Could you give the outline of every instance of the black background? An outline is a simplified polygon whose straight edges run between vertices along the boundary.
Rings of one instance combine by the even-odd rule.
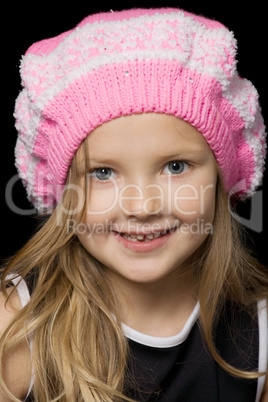
[[[221,21],[226,26],[233,31],[238,41],[238,69],[241,76],[249,79],[257,88],[260,96],[260,100],[266,125],[268,125],[267,68],[268,59],[266,54],[268,50],[267,42],[268,38],[267,30],[268,22],[265,2],[205,1],[147,1],[123,2],[102,0],[95,2],[90,2],[84,1],[63,2],[51,1],[6,3],[1,12],[2,21],[1,28],[1,126],[0,136],[1,166],[1,216],[0,259],[6,258],[12,255],[24,244],[34,231],[39,221],[35,216],[23,216],[16,214],[10,210],[5,199],[5,191],[7,183],[17,173],[14,164],[14,149],[17,135],[14,125],[13,113],[15,100],[20,90],[19,64],[21,56],[33,42],[54,36],[75,26],[87,15],[95,12],[137,7],[145,7],[174,6]],[[268,260],[266,249],[268,235],[266,206],[268,192],[267,171],[260,191],[262,202],[259,213],[262,217],[263,226],[258,232],[250,231],[258,258],[267,266]],[[14,187],[13,200],[21,208],[31,208],[22,185],[19,181]],[[242,214],[250,218],[250,205],[249,201],[242,209]]]

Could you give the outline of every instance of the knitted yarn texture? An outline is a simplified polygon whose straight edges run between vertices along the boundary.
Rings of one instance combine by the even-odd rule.
[[[238,193],[242,197],[252,196],[262,178],[265,154],[265,129],[258,100],[258,94],[252,83],[239,77],[236,68],[236,41],[232,33],[220,23],[176,9],[162,8],[158,9],[136,9],[95,14],[87,17],[75,28],[56,37],[33,44],[22,59],[20,69],[23,88],[16,101],[15,115],[18,138],[15,152],[17,168],[27,190],[28,197],[40,212],[55,207],[62,195],[69,167],[76,151],[81,143],[92,130],[103,123],[123,115],[152,112],[171,114],[183,119],[198,129],[203,135],[213,152],[223,175],[226,192]]]

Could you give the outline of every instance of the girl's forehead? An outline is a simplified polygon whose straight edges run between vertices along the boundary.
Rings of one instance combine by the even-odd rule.
[[[143,113],[123,116],[107,122],[93,130],[87,137],[86,142],[89,153],[100,150],[108,149],[112,149],[124,147],[131,149],[132,146],[146,147],[148,150],[157,148],[157,146],[161,147],[160,151],[173,146],[177,145],[182,148],[186,148],[193,151],[201,149],[210,151],[209,147],[201,133],[187,122],[172,115],[153,113]]]

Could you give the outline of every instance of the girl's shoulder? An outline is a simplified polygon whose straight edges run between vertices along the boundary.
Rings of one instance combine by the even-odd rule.
[[[4,357],[3,366],[3,373],[5,381],[9,388],[9,389],[17,398],[22,399],[26,396],[31,382],[31,355],[28,343],[26,341],[21,343],[8,352]],[[16,315],[18,311],[22,306],[20,298],[14,287],[9,287],[7,290],[9,297],[8,301],[2,292],[0,292],[0,338],[3,333],[11,321]],[[0,402],[7,402],[9,399],[2,394],[0,389]]]
[[[0,290],[0,331],[3,331],[14,317],[19,309],[21,308],[21,304],[19,296],[16,290],[14,290],[14,287],[10,287],[6,289],[9,297],[8,301],[4,295]]]

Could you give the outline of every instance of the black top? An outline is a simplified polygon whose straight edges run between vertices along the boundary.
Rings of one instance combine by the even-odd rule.
[[[226,373],[212,358],[204,341],[198,319],[185,340],[177,346],[162,348],[147,346],[129,339],[130,351],[127,380],[125,386],[125,394],[139,402],[251,402],[255,402],[257,390],[257,380],[250,380],[237,378]],[[258,371],[259,343],[258,316],[254,319],[244,311],[227,304],[214,333],[215,344],[220,354],[227,362],[240,369]],[[34,401],[31,394],[26,401],[30,402]],[[32,286],[29,282],[29,289],[31,294]]]
[[[129,365],[131,376],[135,378],[137,385],[136,389],[132,386],[126,387],[126,394],[137,401],[186,402],[255,402],[257,389],[257,380],[247,380],[233,377],[222,370],[210,355],[204,343],[198,322],[193,327],[186,340],[180,345],[170,348],[163,348],[159,349],[139,344],[130,340],[131,360]],[[216,331],[216,345],[222,356],[226,361],[238,368],[248,370],[258,370],[258,355],[259,347],[258,322],[253,320],[245,313],[237,311],[234,329],[231,333],[227,326],[231,319],[230,309],[222,316]]]

